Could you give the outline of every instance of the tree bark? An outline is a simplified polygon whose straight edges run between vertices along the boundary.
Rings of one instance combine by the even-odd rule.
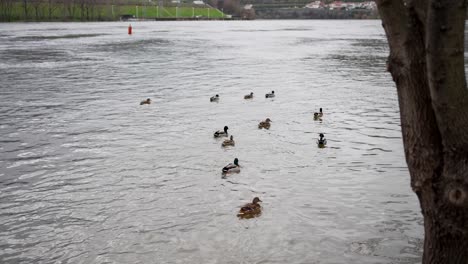
[[[23,2],[24,17],[25,20],[28,20],[28,0],[23,0],[22,4]]]
[[[419,199],[424,218],[425,236],[423,263],[467,263],[468,259],[468,92],[465,79],[464,56],[464,33],[466,13],[466,2],[462,0],[376,0],[390,48],[390,53],[387,66],[397,86],[404,147],[406,159],[411,177],[411,185]]]

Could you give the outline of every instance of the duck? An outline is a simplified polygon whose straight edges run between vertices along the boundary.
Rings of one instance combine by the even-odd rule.
[[[257,197],[255,197],[252,202],[253,203],[248,203],[241,207],[237,216],[241,218],[251,218],[261,214],[261,210],[262,208],[259,202],[263,202]]]
[[[249,94],[244,96],[244,99],[252,99],[253,97],[253,92],[252,92]]]
[[[317,141],[317,144],[319,148],[324,148],[326,146],[327,142],[328,141],[324,138],[324,134],[322,133],[320,133],[319,136],[320,137]]]
[[[321,107],[319,110],[319,112],[314,112],[314,120],[321,120],[322,115],[323,117],[323,112]]]
[[[274,91],[270,91],[272,92],[270,93],[265,94],[265,98],[271,98],[275,97],[275,95]]]
[[[268,117],[266,120],[259,123],[258,128],[261,129],[263,128],[268,129],[270,128],[270,122],[272,122]]]
[[[315,112],[314,115],[314,120],[317,121],[322,121],[321,115],[317,112]]]
[[[229,146],[233,146],[235,145],[235,141],[233,139],[233,135],[231,135],[229,140],[225,140],[222,144],[223,147]]]
[[[149,104],[151,104],[151,100],[152,99],[148,98],[145,100],[140,102],[140,105]]]
[[[218,102],[219,100],[219,96],[217,93],[216,95],[210,98],[210,102]]]
[[[224,131],[221,131],[219,130],[214,133],[214,137],[216,138],[220,137],[224,137],[228,136],[228,126],[224,126]]]
[[[222,171],[224,174],[229,173],[236,173],[240,172],[240,167],[238,163],[238,158],[235,158],[234,161],[234,163],[230,163],[223,167]]]

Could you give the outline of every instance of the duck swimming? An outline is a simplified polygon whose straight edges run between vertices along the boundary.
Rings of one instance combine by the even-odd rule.
[[[234,163],[230,163],[223,168],[222,171],[224,174],[229,173],[236,173],[240,172],[240,167],[238,163],[238,159],[236,157],[234,160]]]
[[[223,137],[228,136],[228,126],[225,126],[224,129],[224,131],[219,131],[219,130],[214,133],[214,137],[216,138],[219,137]]]
[[[319,134],[320,138],[317,140],[317,144],[319,148],[324,148],[326,146],[327,142],[328,141],[324,138],[324,134],[322,133]]]
[[[275,97],[275,95],[274,91],[270,91],[272,92],[270,93],[265,94],[265,98],[271,98]]]
[[[259,215],[260,213],[261,215],[261,206],[259,203],[259,202],[263,202],[257,197],[255,197],[252,202],[253,203],[248,203],[241,207],[237,216],[241,218],[251,218]]]
[[[317,121],[322,121],[321,116],[319,113],[315,112],[314,115],[314,120],[316,121],[319,120]]]
[[[140,102],[140,105],[149,104],[151,104],[151,100],[152,99],[148,98],[145,100]]]
[[[234,146],[235,144],[235,140],[234,142],[233,137],[231,134],[230,139],[224,141],[222,144],[223,147],[230,146]]]
[[[210,98],[210,102],[218,102],[219,100],[219,96],[217,93],[216,95]]]
[[[249,94],[244,96],[244,99],[252,99],[253,97],[253,92],[252,92]]]
[[[321,122],[321,117],[323,116],[322,107],[321,109],[320,107],[319,112],[314,112],[314,120],[320,120]]]
[[[270,128],[270,123],[271,121],[268,117],[266,120],[259,123],[258,128],[261,129],[263,128],[268,129]]]

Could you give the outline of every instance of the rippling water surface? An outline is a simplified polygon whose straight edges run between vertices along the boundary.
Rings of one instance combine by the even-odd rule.
[[[402,146],[396,92],[385,66],[387,47],[380,21],[311,21],[142,22],[133,24],[134,36],[126,35],[128,23],[68,23],[0,24],[0,238],[0,263],[420,263],[423,229],[416,196],[411,192]],[[263,200],[263,214],[255,219],[239,220],[236,216],[239,207],[257,195]],[[227,124],[236,141],[236,147],[223,149],[211,133]],[[241,173],[222,178],[221,168],[236,157],[240,159]],[[324,132],[329,142],[326,148],[318,149],[315,142],[320,132]],[[268,117],[273,120],[271,130],[257,130],[257,123]],[[313,114],[320,106],[325,110],[323,121],[313,121]],[[154,104],[140,107],[139,102],[149,96]],[[273,89],[277,95],[275,99],[265,99],[264,94]],[[220,103],[209,103],[209,96],[220,94]],[[250,102],[242,97],[252,91],[256,95]]]

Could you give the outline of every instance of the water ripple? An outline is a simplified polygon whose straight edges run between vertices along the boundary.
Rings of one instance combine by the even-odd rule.
[[[0,234],[4,243],[0,244],[0,263],[373,263],[420,263],[423,227],[416,198],[411,192],[402,146],[396,90],[385,68],[387,49],[384,33],[378,21],[312,21],[261,21],[135,22],[133,36],[126,34],[127,23],[42,23],[0,24],[0,76],[0,131],[3,136],[0,140]],[[264,208],[260,217],[240,221],[236,216],[240,206],[260,196]],[[227,124],[237,146],[223,149],[212,133]],[[238,157],[242,167],[240,173],[222,177],[221,168]],[[329,143],[325,149],[316,148],[317,133],[325,133]],[[257,123],[268,117],[273,120],[270,130],[258,130]],[[325,112],[321,121],[313,121],[313,115],[321,107]],[[272,90],[278,95],[273,99],[265,99],[264,94]],[[220,103],[209,103],[209,97],[220,94]],[[139,101],[152,98],[153,104],[140,106]],[[247,101],[242,96],[254,92],[254,99]]]

